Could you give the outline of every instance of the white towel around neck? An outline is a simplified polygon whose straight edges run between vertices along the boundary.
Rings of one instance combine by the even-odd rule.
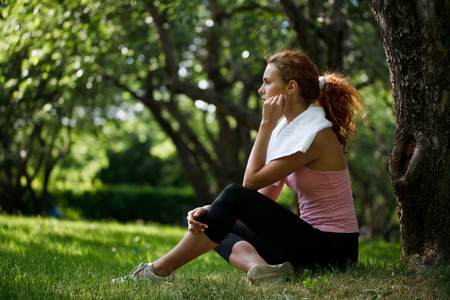
[[[268,146],[266,158],[266,164],[273,160],[286,156],[288,156],[299,151],[305,153],[309,148],[318,132],[326,128],[332,127],[332,123],[325,118],[325,113],[323,108],[312,104],[306,110],[295,118],[292,122],[288,124],[286,118],[283,118],[273,131]]]

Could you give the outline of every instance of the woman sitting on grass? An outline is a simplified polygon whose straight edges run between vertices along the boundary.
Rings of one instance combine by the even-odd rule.
[[[343,267],[358,260],[358,227],[354,209],[349,174],[345,159],[344,151],[348,138],[355,135],[353,115],[363,112],[362,97],[340,74],[329,73],[319,78],[318,69],[305,54],[294,51],[284,51],[270,56],[263,77],[263,83],[258,92],[262,97],[263,107],[262,118],[256,140],[250,155],[244,176],[243,185],[230,184],[211,205],[197,208],[188,213],[189,232],[172,250],[152,263],[141,263],[128,276],[133,279],[165,280],[173,278],[173,272],[190,261],[209,251],[214,249],[228,262],[247,273],[247,279],[252,282],[277,278],[284,274],[293,273],[294,268],[306,268],[318,265],[325,267]],[[277,199],[284,184],[297,193],[301,214],[300,218],[287,209],[273,201]],[[278,120],[284,116],[283,120],[277,125]],[[123,281],[127,276],[115,280]]]

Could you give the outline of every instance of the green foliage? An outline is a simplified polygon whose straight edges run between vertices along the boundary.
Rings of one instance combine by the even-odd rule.
[[[352,187],[357,215],[360,226],[366,227],[370,238],[377,236],[381,237],[387,241],[398,241],[399,237],[398,220],[396,213],[396,200],[389,176],[388,168],[390,151],[392,147],[395,128],[394,114],[392,104],[392,97],[379,81],[378,83],[359,89],[365,100],[368,111],[368,122],[360,126],[358,139],[348,157],[348,164],[352,181]]]
[[[303,286],[311,292],[313,292],[319,288],[321,284],[325,284],[329,282],[329,279],[325,277],[321,276],[314,276],[313,271],[311,270],[306,270],[301,274],[300,275],[300,280]]]
[[[109,164],[107,168],[103,168],[97,173],[96,177],[106,184],[129,184],[140,185],[163,186],[188,186],[188,181],[181,167],[178,158],[173,156],[165,159],[164,160],[149,153],[152,146],[151,139],[141,143],[136,135],[131,135],[131,140],[129,148],[119,152],[108,150],[107,153]]]
[[[374,299],[388,296],[392,299],[447,299],[450,295],[450,266],[443,266],[437,269],[422,269],[417,266],[409,266],[407,270],[399,272],[399,265],[392,261],[385,261],[385,266],[364,261],[346,271],[302,270],[287,281],[279,281],[271,284],[251,285],[242,279],[244,273],[229,265],[214,252],[209,252],[176,271],[176,280],[170,283],[152,282],[133,282],[122,284],[112,284],[111,279],[127,274],[136,265],[142,261],[153,261],[169,251],[182,238],[187,230],[183,228],[157,225],[129,224],[58,220],[53,219],[14,217],[0,215],[0,298],[9,299],[185,299]],[[377,254],[368,252],[363,256],[376,258]]]
[[[377,85],[381,92],[391,89],[391,84],[389,76],[389,70],[387,64],[383,46],[380,41],[379,30],[379,26],[376,22],[370,9],[367,1],[357,1],[358,5],[346,5],[348,15],[347,24],[351,33],[351,38],[346,40],[346,49],[348,53],[344,57],[344,70],[352,79],[353,84],[358,88],[369,85]],[[381,103],[380,99],[376,99]]]
[[[265,63],[264,55],[275,50],[299,46],[293,24],[289,22],[280,2],[263,0],[247,1],[133,1],[127,2],[107,1],[27,0],[29,1],[2,1],[0,27],[0,195],[2,210],[42,213],[46,203],[46,188],[63,190],[72,189],[75,193],[98,186],[97,173],[104,182],[147,182],[153,185],[184,185],[188,171],[199,169],[189,180],[203,181],[204,195],[227,183],[240,181],[254,133],[237,115],[223,112],[224,108],[239,108],[258,115],[261,106],[257,92]],[[369,228],[373,235],[394,241],[398,223],[395,213],[395,201],[387,170],[387,159],[395,128],[392,115],[389,76],[376,24],[365,1],[345,1],[340,11],[349,34],[344,39],[343,70],[360,89],[367,102],[372,122],[370,126],[362,129],[358,147],[349,160],[359,224]],[[323,1],[319,16],[308,20],[313,33],[327,28],[326,20],[332,13],[332,1]],[[170,84],[175,77],[191,88],[202,87],[194,92],[187,89],[171,89]],[[167,35],[169,51],[161,49],[160,25]],[[178,158],[183,160],[184,172],[178,159],[172,158],[181,144],[187,148]],[[284,193],[280,203],[289,207],[293,197]],[[296,1],[297,5],[307,19],[306,1]],[[150,3],[155,5],[156,13],[149,13]],[[172,140],[179,138],[178,145],[168,138],[172,129]],[[327,42],[318,34],[317,38],[322,44]],[[161,25],[157,22],[156,16],[161,16]],[[176,69],[169,72],[172,62]]]
[[[41,213],[45,206],[48,183],[53,169],[71,149],[73,135],[88,130],[94,136],[98,127],[92,126],[91,120],[97,125],[102,123],[101,113],[107,98],[98,97],[102,92],[102,86],[95,84],[102,81],[102,77],[91,72],[91,55],[82,55],[83,49],[89,49],[89,53],[96,53],[91,44],[85,42],[85,27],[82,22],[86,9],[81,14],[80,10],[70,11],[72,7],[56,1],[19,1],[6,3],[2,8],[0,54],[0,111],[2,115],[0,122],[1,139],[0,144],[0,189],[2,209],[10,213],[16,211],[19,200],[23,195],[22,185],[26,185],[29,196],[33,200],[35,213]],[[37,181],[42,187],[34,190]],[[41,196],[36,192],[42,191]]]
[[[82,217],[88,219],[93,220],[112,219],[123,222],[137,220],[148,221],[167,224],[185,224],[187,212],[196,206],[195,196],[191,188],[157,187],[148,186],[144,187],[140,187],[135,185],[106,185],[93,190],[89,190],[79,193],[75,193],[70,190],[66,191],[55,191],[50,194],[50,201],[60,207],[64,213],[65,209],[78,210]]]

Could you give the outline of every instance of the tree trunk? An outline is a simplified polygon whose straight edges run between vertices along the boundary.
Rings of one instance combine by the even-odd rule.
[[[381,33],[391,75],[397,128],[390,158],[390,175],[396,196],[402,243],[402,250],[405,255],[420,254],[424,265],[441,265],[449,261],[450,241],[450,113],[449,105],[450,77],[449,70],[450,2],[443,0],[427,0],[391,1],[369,0],[370,5],[381,28]]]

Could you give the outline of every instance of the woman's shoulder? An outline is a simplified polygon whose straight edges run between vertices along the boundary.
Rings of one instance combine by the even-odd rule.
[[[317,133],[313,143],[316,146],[323,147],[327,148],[325,147],[337,146],[341,148],[339,141],[335,133],[332,129],[331,126],[330,128],[326,128],[321,130]]]
[[[342,146],[333,130],[329,127],[318,132],[311,146],[311,150],[317,154],[317,158],[306,165],[308,167],[315,170],[324,171],[332,171],[341,169],[346,168],[345,159],[342,148]]]

